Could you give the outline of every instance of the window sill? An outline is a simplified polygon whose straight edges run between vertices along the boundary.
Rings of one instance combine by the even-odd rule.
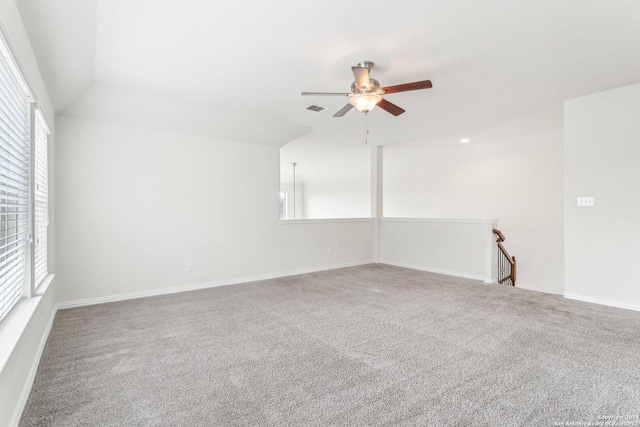
[[[48,274],[42,281],[36,289],[35,292],[35,297],[44,295],[47,291],[52,282],[54,277],[55,277],[55,274]]]
[[[34,314],[37,310],[42,297],[48,290],[54,278],[54,274],[49,274],[42,282],[38,288],[35,296],[30,298],[21,298],[15,306],[0,323],[0,343],[3,343],[0,347],[0,372],[3,371],[15,348],[22,336]]]

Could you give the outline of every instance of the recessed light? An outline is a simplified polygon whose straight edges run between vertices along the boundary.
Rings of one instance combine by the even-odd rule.
[[[459,141],[462,143],[466,143],[470,142],[470,139],[468,138],[464,138]]]

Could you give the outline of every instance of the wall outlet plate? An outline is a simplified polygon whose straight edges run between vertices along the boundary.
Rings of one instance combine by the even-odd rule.
[[[595,203],[595,198],[590,196],[589,197],[581,196],[577,198],[577,206],[580,207],[593,207]]]

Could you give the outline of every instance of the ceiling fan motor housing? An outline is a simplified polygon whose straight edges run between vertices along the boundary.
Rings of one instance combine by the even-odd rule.
[[[351,86],[351,92],[355,94],[374,93],[379,93],[380,86],[379,82],[375,79],[369,78],[369,86],[364,89],[360,88],[357,86],[357,82],[354,81]]]

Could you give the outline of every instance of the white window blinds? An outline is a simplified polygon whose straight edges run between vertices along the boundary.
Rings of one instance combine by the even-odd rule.
[[[48,274],[47,257],[47,233],[49,221],[48,214],[48,193],[47,144],[49,131],[43,116],[39,111],[36,111],[35,120],[34,157],[34,168],[32,176],[34,184],[33,189],[34,195],[33,199],[34,229],[34,249],[33,270],[35,287],[37,287]]]
[[[29,260],[30,199],[29,195],[30,163],[30,100],[23,83],[16,74],[16,69],[3,48],[0,57],[0,321],[17,302],[21,295],[28,276]]]

